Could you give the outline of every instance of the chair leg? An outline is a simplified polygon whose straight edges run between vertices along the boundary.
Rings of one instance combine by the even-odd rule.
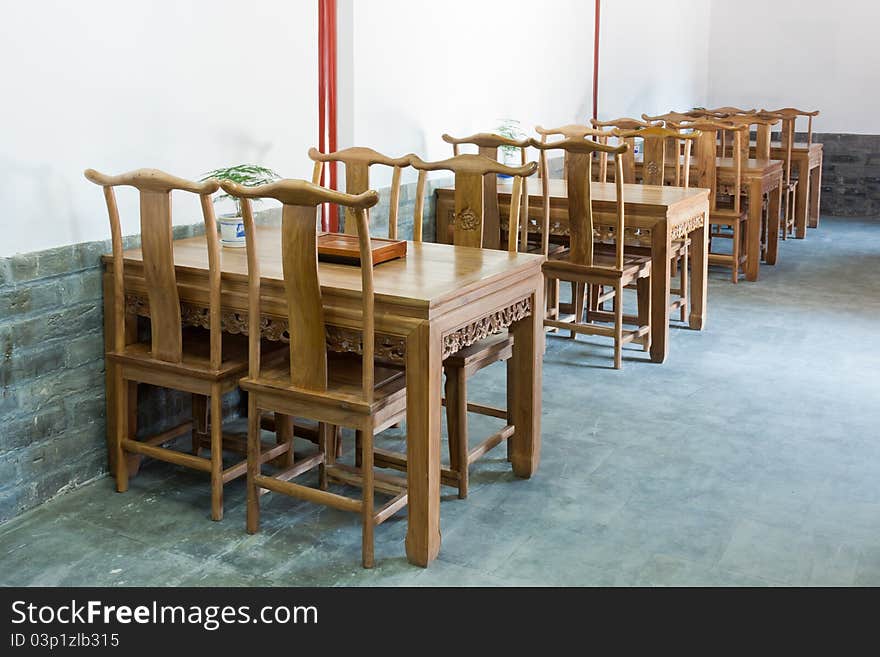
[[[679,310],[680,314],[679,320],[683,323],[687,321],[687,315],[689,308],[689,252],[686,244],[681,256],[680,286],[681,292],[682,305]]]
[[[513,410],[515,406],[516,394],[515,388],[516,378],[511,359],[505,360],[506,373],[507,425],[515,425],[513,417]],[[514,434],[509,437],[506,442],[506,458],[508,462],[512,462],[513,450],[513,442],[516,437],[516,432],[514,429]]]
[[[343,447],[342,440],[341,427],[333,424],[332,428],[334,445],[335,457],[336,459],[341,458],[342,454]]]
[[[259,532],[260,517],[259,500],[259,490],[254,478],[261,472],[260,462],[261,450],[260,436],[261,432],[259,411],[256,402],[256,396],[252,391],[248,397],[248,424],[247,447],[247,471],[246,480],[247,494],[246,527],[247,533],[252,534]]]
[[[203,438],[207,435],[208,419],[208,400],[204,395],[192,394],[192,411],[193,427],[192,436],[191,453],[196,456],[201,456],[201,446]]]
[[[362,438],[359,430],[355,430],[355,452],[354,457],[355,463],[355,467],[362,467]]]
[[[741,222],[737,221],[733,224],[732,255],[733,264],[732,273],[732,281],[734,284],[738,283],[739,276],[740,246],[740,240]]]
[[[572,292],[572,302],[574,313],[574,324],[583,323],[585,288],[585,284],[580,282],[571,282]],[[569,336],[571,340],[575,340],[577,335],[577,331],[571,330]]]
[[[294,425],[292,416],[275,413],[275,422],[276,444],[288,444],[288,451],[273,461],[276,466],[284,468],[289,467],[293,464],[295,456],[294,447]]]
[[[129,386],[127,381],[123,379],[120,366],[116,365],[116,374],[114,378],[116,390],[116,434],[114,438],[115,474],[117,492],[122,493],[128,491],[128,478],[129,478],[127,458],[121,442],[129,437]]]
[[[222,471],[223,467],[222,454],[223,445],[222,424],[222,396],[221,387],[217,384],[213,384],[210,399],[211,465],[211,517],[215,522],[223,519],[223,492]]]
[[[623,318],[623,298],[622,294],[623,288],[619,281],[614,285],[614,297],[613,304],[615,320],[614,321],[614,369],[621,369],[622,365],[622,340]]]
[[[362,513],[363,517],[362,540],[362,556],[364,568],[372,568],[374,564],[374,499],[373,446],[373,428],[371,424],[358,431],[362,436],[362,465],[361,469],[363,486],[362,491]]]
[[[447,421],[450,469],[459,475],[458,496],[461,500],[468,496],[468,468],[467,389],[466,376],[463,368],[446,368],[445,393],[447,404]]]
[[[328,490],[328,481],[326,465],[329,459],[331,463],[334,457],[327,454],[332,454],[331,449],[331,425],[323,423],[318,423],[318,447],[324,458],[318,467],[318,485],[321,490]]]
[[[651,277],[639,278],[636,283],[637,289],[638,322],[640,326],[650,326],[651,304]],[[643,351],[648,352],[651,346],[651,335],[650,331],[642,338]]]

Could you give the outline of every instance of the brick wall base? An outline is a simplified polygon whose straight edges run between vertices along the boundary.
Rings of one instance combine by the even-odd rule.
[[[823,214],[838,216],[880,217],[880,135],[867,135],[814,133],[814,140],[823,144],[823,168],[820,209]]]

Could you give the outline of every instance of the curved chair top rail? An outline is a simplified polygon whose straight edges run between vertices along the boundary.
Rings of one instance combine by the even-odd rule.
[[[611,136],[609,132],[588,126],[579,124],[567,124],[553,128],[545,128],[539,125],[535,126],[535,131],[542,136],[546,136],[561,135],[567,139],[576,138],[584,138],[590,136],[596,136],[600,137],[607,136]]]
[[[471,145],[475,145],[481,148],[497,148],[503,146],[511,146],[521,148],[527,147],[529,143],[528,137],[518,140],[493,133],[476,133],[467,137],[457,138],[445,133],[441,137],[444,142],[454,145],[466,144]]]
[[[430,162],[425,162],[415,155],[411,155],[411,165],[416,169],[423,171],[449,170],[459,173],[486,174],[492,173],[513,176],[529,176],[536,172],[538,165],[535,161],[519,167],[510,167],[500,163],[491,158],[477,154],[462,154],[445,160]]]
[[[257,186],[247,187],[225,180],[219,184],[225,192],[233,196],[241,198],[273,198],[287,205],[315,207],[324,203],[332,203],[357,209],[367,209],[377,205],[379,198],[377,191],[371,190],[355,195],[328,189],[304,180],[290,179],[283,179],[275,182]]]
[[[336,151],[332,153],[323,153],[314,147],[310,147],[308,155],[314,162],[342,162],[364,164],[368,165],[379,164],[394,167],[404,167],[410,165],[410,157],[406,155],[396,158],[392,158],[366,147],[352,147]]]
[[[93,169],[85,169],[84,174],[85,178],[94,183],[103,187],[130,186],[141,190],[159,192],[167,192],[173,190],[181,190],[204,195],[216,192],[220,187],[218,181],[212,178],[203,182],[195,182],[174,176],[157,169],[143,168],[114,176],[103,174]]]
[[[649,137],[687,139],[697,139],[702,134],[698,129],[688,133],[683,133],[678,130],[667,128],[654,124],[650,124],[645,127],[639,129],[629,130],[622,130],[616,129],[611,132],[619,138]]]
[[[638,128],[647,127],[658,124],[655,122],[650,122],[629,117],[623,117],[606,121],[599,121],[596,119],[590,119],[591,125],[595,128],[614,128],[624,130],[634,130]]]
[[[531,139],[531,146],[540,150],[562,149],[570,152],[581,153],[586,153],[599,152],[617,155],[623,154],[629,149],[629,145],[624,143],[617,146],[612,146],[584,139],[570,138],[565,139],[552,142],[543,142],[535,139]]]
[[[752,114],[756,112],[756,108],[746,109],[730,106],[725,106],[711,109],[699,110],[694,110],[694,112],[701,112],[706,115],[710,115],[718,117],[722,117],[740,114]]]
[[[776,114],[762,111],[760,112],[747,113],[720,117],[722,121],[738,124],[744,124],[753,125],[757,124],[772,125],[777,123],[784,118],[781,114]]]
[[[797,116],[815,117],[820,114],[820,110],[811,111],[807,111],[794,108],[783,108],[774,110],[761,109],[761,113],[775,114],[779,115],[783,118],[791,118]]]
[[[693,110],[685,112],[680,112],[672,111],[662,114],[654,116],[650,116],[644,113],[640,115],[642,119],[649,122],[666,121],[678,122],[703,118],[707,117],[707,112],[703,110]]]

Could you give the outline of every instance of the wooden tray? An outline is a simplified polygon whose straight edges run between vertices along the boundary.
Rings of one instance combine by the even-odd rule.
[[[318,254],[319,260],[354,265],[360,265],[360,252],[358,236],[340,233],[323,233],[318,236]],[[406,256],[407,242],[402,240],[393,240],[377,238],[371,238],[373,265]]]

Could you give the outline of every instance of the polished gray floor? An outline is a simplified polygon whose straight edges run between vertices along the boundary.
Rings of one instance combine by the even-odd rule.
[[[210,522],[206,477],[161,464],[147,465],[126,494],[115,494],[110,478],[84,486],[0,527],[0,584],[18,585],[880,585],[880,353],[874,347],[880,334],[880,224],[875,220],[827,219],[803,241],[783,242],[777,267],[762,267],[760,282],[732,285],[722,270],[711,273],[708,324],[702,333],[675,327],[667,364],[654,366],[639,350],[627,350],[622,372],[611,370],[611,349],[600,340],[550,338],[545,361],[542,463],[536,477],[528,481],[514,479],[500,449],[473,467],[471,497],[460,501],[446,488],[441,510],[443,542],[439,559],[427,570],[407,565],[404,555],[405,514],[377,528],[377,567],[369,572],[360,568],[360,531],[357,517],[272,495],[263,498],[263,532],[245,535],[242,482],[228,486],[226,519]],[[499,402],[503,397],[503,368],[484,371],[472,387],[476,399]],[[472,416],[473,432],[490,431],[491,421]]]

